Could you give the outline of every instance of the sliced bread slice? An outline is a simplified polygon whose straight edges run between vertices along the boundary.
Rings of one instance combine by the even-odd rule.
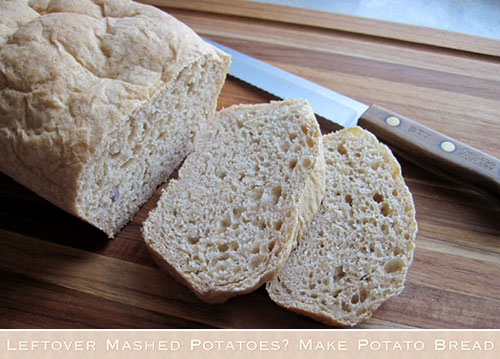
[[[143,237],[153,257],[159,265],[189,287],[201,300],[213,303],[222,302],[233,296],[250,292],[271,279],[279,272],[297,242],[319,208],[325,189],[325,169],[321,134],[312,110],[305,100],[287,100],[268,104],[232,106],[217,113],[212,124],[196,140],[194,152],[188,156],[180,170],[178,179],[170,182],[160,198],[156,208],[150,212],[143,225]]]
[[[326,164],[326,194],[319,211],[297,247],[290,256],[284,268],[275,279],[266,284],[266,288],[273,301],[286,308],[313,318],[321,322],[332,325],[352,326],[370,317],[377,308],[390,297],[399,294],[403,289],[408,268],[412,260],[417,229],[413,199],[402,177],[400,167],[390,150],[367,131],[355,126],[323,137],[324,152]]]

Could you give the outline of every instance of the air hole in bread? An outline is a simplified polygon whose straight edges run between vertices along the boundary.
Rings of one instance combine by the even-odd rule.
[[[403,260],[400,258],[394,258],[387,262],[384,266],[384,271],[387,273],[392,273],[399,272],[402,270],[403,270],[405,264]]]
[[[378,192],[373,195],[373,200],[378,203],[379,203],[383,202],[384,198],[384,196]]]
[[[301,128],[302,132],[306,135],[308,135],[309,131],[308,127],[304,125],[302,125]]]
[[[359,301],[359,296],[358,294],[354,294],[351,298],[351,303],[353,304],[357,304]]]
[[[289,139],[293,141],[298,136],[297,133],[290,133],[289,135]]]
[[[345,273],[342,265],[335,267],[334,276],[334,280],[337,281],[341,279],[345,276]]]
[[[351,195],[349,194],[348,193],[345,197],[345,201],[351,206],[352,206],[352,202],[353,200]]]
[[[121,152],[118,148],[118,150],[115,151],[117,152],[111,152],[111,149],[110,152],[110,158],[114,159],[119,157],[121,156]]]
[[[218,246],[218,250],[221,252],[226,252],[229,248],[229,246],[225,243],[220,244]]]
[[[363,287],[360,290],[360,298],[359,298],[361,303],[362,303],[368,298],[369,292],[367,288]]]
[[[367,313],[367,308],[363,307],[359,307],[356,312],[357,316],[359,316],[359,317],[363,315],[366,311]]]
[[[240,208],[239,208],[236,207],[232,209],[233,216],[237,218],[241,216],[241,213],[244,211]]]
[[[290,170],[292,170],[296,167],[297,163],[297,161],[298,160],[294,159],[290,161],[289,166]]]
[[[390,209],[389,204],[385,202],[385,203],[382,204],[381,209],[381,213],[385,216],[387,217],[390,213],[391,212]]]
[[[267,228],[267,224],[266,224],[265,220],[260,220],[259,223],[259,227],[261,230],[265,230]]]
[[[279,184],[278,186],[274,186],[272,190],[272,194],[275,200],[275,205],[278,202],[280,197],[281,197],[282,193],[282,188]]]
[[[221,226],[224,228],[226,228],[230,227],[232,223],[230,218],[229,217],[225,217],[221,222]]]
[[[347,155],[347,151],[346,148],[345,148],[343,143],[340,143],[337,147],[338,152],[343,155]]]
[[[316,142],[313,138],[309,137],[308,136],[307,140],[306,140],[309,147],[314,147],[316,143]]]
[[[343,311],[346,312],[350,312],[351,310],[351,306],[348,304],[344,302],[342,302],[342,306],[341,306]]]
[[[198,243],[200,239],[200,237],[196,236],[188,236],[188,240],[189,244],[194,245]]]
[[[280,231],[282,227],[283,223],[283,221],[279,220],[274,222],[273,226],[276,231]]]

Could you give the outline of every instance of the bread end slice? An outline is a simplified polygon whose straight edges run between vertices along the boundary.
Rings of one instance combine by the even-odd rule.
[[[218,112],[210,126],[197,137],[194,151],[188,157],[179,171],[179,177],[168,184],[155,209],[150,212],[143,226],[144,239],[158,265],[190,288],[201,300],[211,303],[220,303],[233,296],[250,292],[271,279],[281,270],[286,260],[319,208],[325,189],[325,167],[321,134],[312,110],[305,100],[288,100],[266,104],[233,106]]]
[[[326,164],[326,194],[319,211],[297,247],[292,253],[279,275],[266,286],[269,296],[280,306],[330,325],[353,326],[366,319],[385,301],[403,290],[407,271],[412,261],[417,229],[413,199],[402,177],[400,166],[388,148],[382,144],[370,133],[358,127],[353,127],[322,137]]]

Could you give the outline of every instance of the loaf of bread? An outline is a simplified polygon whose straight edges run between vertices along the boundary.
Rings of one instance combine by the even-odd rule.
[[[319,211],[297,247],[290,256],[284,268],[275,279],[266,284],[266,288],[273,301],[286,308],[331,325],[352,326],[370,317],[377,308],[390,297],[399,294],[403,289],[407,271],[413,257],[417,227],[412,197],[402,178],[399,164],[385,145],[380,144],[372,134],[358,127],[353,127],[323,137],[324,152],[326,164],[326,194]]]
[[[311,108],[305,100],[288,100],[268,104],[232,106],[217,113],[211,126],[201,133],[192,152],[180,169],[178,179],[170,181],[156,208],[152,210],[143,225],[143,236],[148,247],[159,266],[187,285],[201,299],[210,303],[220,303],[233,296],[250,292],[274,277],[283,266],[287,258],[318,209],[324,194],[325,172],[321,133]]]
[[[194,136],[214,114],[217,97],[231,62],[228,56],[205,42],[186,26],[161,10],[127,0],[64,0],[42,1],[13,0],[0,2],[0,170],[54,204],[92,224],[111,236],[124,226],[138,209],[181,163],[192,148]]]

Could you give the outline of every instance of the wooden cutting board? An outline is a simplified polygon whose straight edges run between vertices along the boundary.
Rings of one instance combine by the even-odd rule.
[[[384,106],[498,157],[500,152],[500,41],[392,23],[256,3],[223,0],[215,1],[173,1],[159,0],[154,2],[188,24],[201,34],[367,103]],[[208,305],[201,302],[183,286],[158,270],[152,261],[141,239],[140,225],[157,200],[160,189],[114,240],[108,240],[104,234],[48,203],[5,176],[0,174],[0,326],[7,328],[323,328],[323,325],[280,308],[273,303],[262,288],[251,294],[235,298],[222,305]],[[401,159],[404,177],[414,197],[419,227],[415,256],[403,293],[384,304],[361,328],[500,328],[500,204],[457,182],[427,172]],[[267,102],[274,97],[229,77],[219,100],[219,108],[237,103]]]

